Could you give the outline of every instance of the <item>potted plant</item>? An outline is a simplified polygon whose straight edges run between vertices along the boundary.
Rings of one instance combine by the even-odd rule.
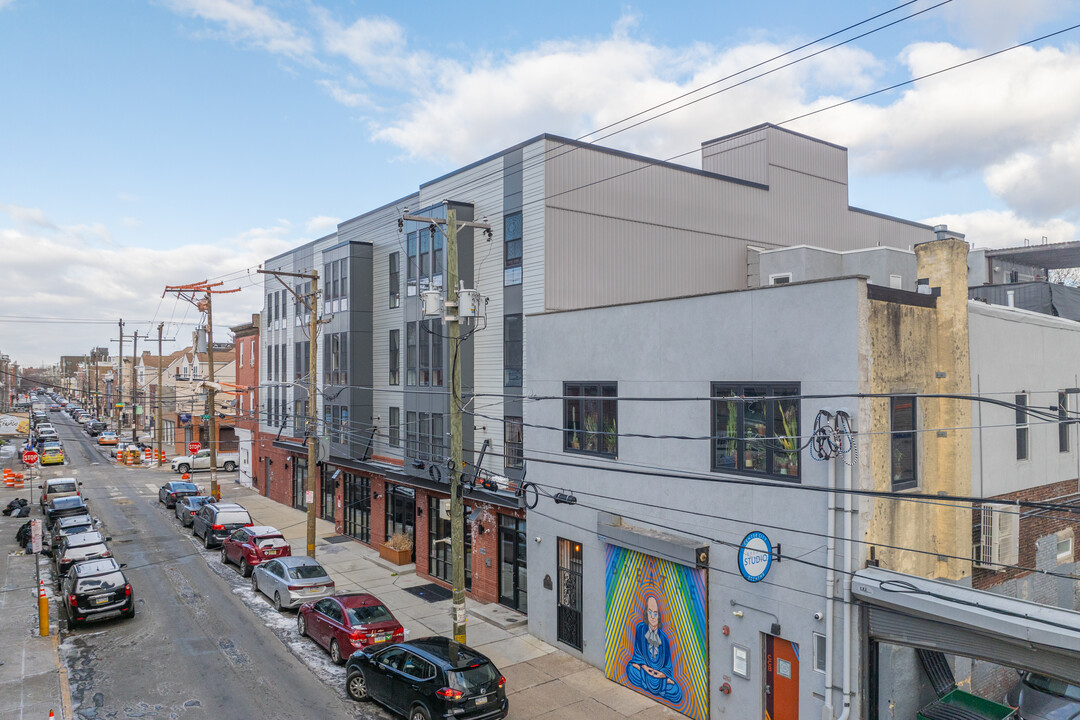
[[[412,561],[413,541],[406,533],[396,533],[385,543],[379,546],[379,551],[380,557],[396,565],[403,565],[408,564]]]

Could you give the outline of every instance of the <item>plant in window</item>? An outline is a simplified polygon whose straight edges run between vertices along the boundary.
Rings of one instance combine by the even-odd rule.
[[[613,419],[606,422],[603,443],[603,453],[615,454],[617,450],[617,428],[616,421]]]
[[[796,450],[798,438],[798,421],[796,415],[796,407],[790,406],[785,408],[781,405],[779,409],[783,432],[783,437],[778,438],[781,446],[785,452],[777,458],[777,463],[781,472],[785,474],[794,474],[797,470],[797,457]]]
[[[584,417],[585,440],[585,451],[596,451],[598,446],[597,444],[598,440],[597,434],[598,426],[598,419],[596,413],[589,413]]]

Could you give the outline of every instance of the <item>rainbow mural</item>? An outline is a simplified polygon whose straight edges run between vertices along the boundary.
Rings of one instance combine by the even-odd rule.
[[[705,570],[685,566],[612,545],[606,545],[606,580],[607,602],[605,672],[608,678],[658,701],[696,720],[708,719],[707,587]]]

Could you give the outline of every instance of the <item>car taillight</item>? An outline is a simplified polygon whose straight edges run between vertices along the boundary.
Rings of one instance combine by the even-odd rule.
[[[190,515],[194,516],[196,513],[196,511],[192,510],[191,512],[190,510]]]
[[[287,586],[288,591],[297,591],[303,589],[303,587],[301,586]]]
[[[213,530],[224,530],[225,526],[220,524],[216,524],[211,526],[212,531]]]
[[[175,499],[176,497],[176,493],[174,492],[172,493],[170,493],[169,496],[170,498]]]
[[[506,682],[506,678],[504,676],[500,676],[498,683],[498,686],[500,689],[504,687]]]
[[[253,523],[247,523],[249,524],[245,524],[244,527],[252,527],[254,526]]]
[[[112,557],[112,552],[107,550],[102,553],[101,553],[100,557]]]
[[[69,594],[69,603],[71,607],[77,607],[77,598],[75,594],[71,594],[70,596]]]
[[[363,639],[363,640],[367,640],[367,635],[358,631],[355,631],[349,634],[349,640],[354,643],[359,642]]]
[[[436,691],[436,695],[449,700],[460,700],[463,695],[462,691],[456,690],[448,687],[444,687]]]
[[[69,558],[65,556],[66,557],[62,557],[60,561],[61,563],[65,563],[69,562]]]
[[[130,597],[132,594],[132,588],[130,584],[126,584],[125,587],[125,596]]]
[[[398,628],[400,629],[395,630],[393,634],[394,639],[401,638],[405,637],[404,636],[404,632],[403,628]]]

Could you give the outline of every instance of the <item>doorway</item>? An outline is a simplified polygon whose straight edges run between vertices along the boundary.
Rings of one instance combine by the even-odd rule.
[[[393,535],[400,533],[407,535],[413,542],[413,548],[412,561],[415,561],[415,490],[409,487],[387,483],[385,497],[385,525],[386,533],[384,539],[388,541]]]
[[[292,504],[295,509],[306,510],[307,506],[305,493],[307,489],[307,459],[293,456],[291,460],[293,464],[292,470],[293,490]]]
[[[527,574],[526,520],[508,515],[499,514],[499,603],[523,613],[528,613]]]
[[[799,714],[799,649],[797,644],[772,635],[765,635],[765,671],[764,675],[765,711],[765,720],[798,720]]]
[[[370,544],[370,504],[371,500],[370,481],[369,477],[344,473],[344,534]]]

